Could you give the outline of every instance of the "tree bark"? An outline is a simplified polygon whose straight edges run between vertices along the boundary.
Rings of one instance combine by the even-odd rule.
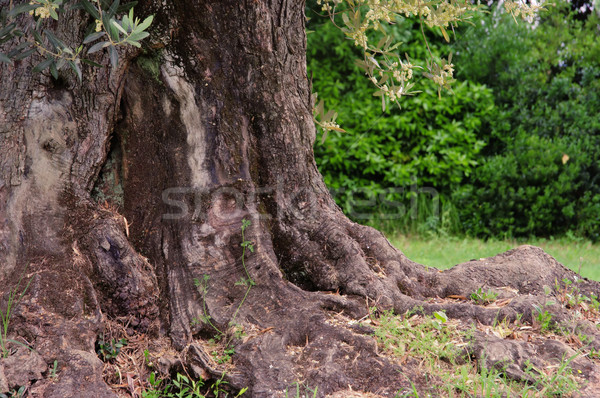
[[[169,337],[185,363],[197,376],[221,378],[223,369],[207,357],[202,341],[223,331],[235,346],[234,368],[224,375],[233,390],[248,387],[251,397],[280,396],[295,381],[306,380],[324,395],[349,389],[392,396],[409,383],[397,373],[406,369],[378,355],[375,341],[364,331],[332,320],[362,318],[372,306],[401,313],[419,307],[425,314],[444,309],[450,316],[490,324],[501,318],[531,320],[531,308],[544,300],[544,286],[575,275],[536,248],[524,247],[491,259],[463,264],[443,273],[417,264],[392,247],[381,233],[349,221],[334,203],[316,167],[312,149],[315,138],[310,87],[306,70],[303,2],[276,0],[162,2],[147,0],[136,5],[136,13],[157,15],[150,55],[131,50],[122,52],[118,69],[85,69],[82,85],[71,72],[63,72],[59,80],[30,71],[36,59],[27,59],[8,66],[1,63],[0,102],[0,278],[6,294],[23,275],[31,282],[11,324],[11,332],[25,340],[50,364],[57,358],[62,370],[57,381],[39,380],[33,387],[41,397],[115,396],[102,379],[102,363],[94,353],[96,342],[108,319],[125,324],[136,333]],[[511,287],[511,304],[498,309],[431,299],[458,295],[467,296],[480,287]],[[51,27],[70,43],[81,42],[88,19],[74,11]],[[252,223],[243,235],[256,250],[242,252],[242,222],[245,218]],[[598,283],[584,282],[581,291],[600,295]],[[245,337],[233,338],[232,322],[245,331]],[[93,60],[108,65],[107,55],[95,55]],[[250,279],[256,284],[249,288],[235,283]]]

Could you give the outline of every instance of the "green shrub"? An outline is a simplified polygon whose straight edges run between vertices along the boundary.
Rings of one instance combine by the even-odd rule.
[[[470,174],[480,159],[479,154],[485,143],[477,137],[477,132],[485,123],[493,109],[493,99],[491,91],[482,85],[464,81],[453,86],[454,95],[446,93],[438,100],[437,89],[430,80],[422,79],[416,89],[424,91],[420,95],[401,100],[402,109],[392,106],[386,106],[387,112],[382,112],[381,102],[373,97],[374,87],[355,64],[360,55],[349,40],[327,20],[313,14],[309,28],[315,32],[308,34],[308,68],[313,77],[313,89],[326,103],[326,107],[339,113],[337,120],[348,133],[329,133],[325,141],[317,140],[315,151],[317,163],[327,185],[333,192],[337,202],[350,217],[364,221],[382,213],[389,223],[399,222],[408,215],[414,220],[411,201],[429,200],[439,194],[444,198]],[[405,43],[404,49],[412,57],[426,59],[426,46],[419,34],[412,27],[415,21],[403,20],[388,28],[394,36]],[[432,51],[437,52],[435,37],[429,37]]]
[[[487,158],[477,170],[472,184],[466,184],[456,191],[453,198],[459,210],[464,228],[473,235],[485,237],[493,236],[504,237],[561,235],[574,230],[593,239],[598,239],[598,226],[600,194],[592,176],[598,176],[598,164],[593,160],[598,151],[588,152],[588,148],[600,145],[598,137],[588,137],[578,141],[567,138],[544,138],[521,131],[503,154]]]
[[[535,28],[515,24],[511,17],[493,13],[482,18],[484,26],[495,26],[484,34],[477,30],[468,30],[456,47],[456,64],[463,66],[459,75],[493,87],[497,107],[490,120],[479,132],[478,138],[488,143],[483,153],[485,158],[474,171],[470,183],[455,190],[453,200],[459,211],[464,230],[473,235],[483,237],[557,236],[568,232],[596,240],[600,239],[600,118],[600,44],[596,36],[598,18],[593,12],[584,23],[570,15],[567,3],[560,3],[541,15],[539,25]]]

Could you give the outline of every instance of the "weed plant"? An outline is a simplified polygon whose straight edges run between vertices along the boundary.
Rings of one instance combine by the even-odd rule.
[[[10,353],[8,346],[8,343],[23,344],[8,338],[8,332],[11,319],[15,309],[21,302],[29,286],[31,278],[23,288],[21,286],[23,281],[25,269],[23,273],[20,277],[15,287],[9,292],[5,309],[0,308],[0,320],[1,324],[0,335],[0,357],[6,358]]]

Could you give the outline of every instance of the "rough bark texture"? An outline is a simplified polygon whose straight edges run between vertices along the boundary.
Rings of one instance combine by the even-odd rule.
[[[365,330],[331,320],[337,313],[354,320],[366,315],[370,306],[403,312],[419,307],[425,314],[444,309],[449,316],[487,324],[503,318],[531,321],[532,305],[545,303],[544,287],[575,275],[537,248],[523,247],[489,259],[462,264],[444,273],[416,264],[392,247],[379,231],[350,222],[333,202],[314,163],[312,148],[315,137],[305,59],[303,2],[250,0],[213,2],[176,0],[165,4],[146,0],[136,7],[138,14],[156,14],[155,57],[123,52],[118,70],[84,68],[84,84],[79,84],[71,73],[64,73],[59,81],[29,72],[34,59],[0,66],[0,287],[7,294],[23,274],[31,283],[11,322],[11,334],[29,343],[49,365],[58,360],[59,378],[39,380],[32,390],[45,397],[107,397],[115,395],[102,380],[102,363],[95,353],[95,343],[107,319],[119,321],[135,333],[169,337],[183,362],[164,362],[186,364],[198,376],[221,378],[223,369],[212,362],[200,341],[228,329],[232,319],[246,331],[246,338],[235,339],[234,369],[224,376],[234,390],[248,387],[253,397],[280,396],[294,381],[307,380],[323,395],[352,390],[391,396],[409,385],[405,376],[411,371],[378,355],[374,339]],[[484,354],[495,342],[483,334],[472,345],[471,354],[492,365],[513,358],[512,376],[523,379],[523,360],[534,355],[535,346],[519,346]],[[437,299],[468,295],[481,287],[495,289],[511,303],[498,309]],[[81,40],[86,21],[75,11],[51,27],[73,44]],[[242,256],[242,219],[252,221],[244,236],[256,249]],[[595,386],[596,364],[583,363],[590,385]],[[241,306],[247,288],[235,283],[247,277],[246,270],[255,283]],[[598,283],[580,283],[581,292],[600,294]],[[594,326],[581,322],[579,326],[593,336],[596,348],[600,345]],[[564,348],[545,350],[548,358],[563,356]],[[554,310],[559,321],[568,315],[558,304]],[[207,282],[200,290],[195,280]],[[105,55],[94,60],[107,64]],[[196,321],[210,316],[210,323]]]

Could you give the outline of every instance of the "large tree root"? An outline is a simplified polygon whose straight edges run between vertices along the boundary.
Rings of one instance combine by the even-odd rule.
[[[365,315],[369,306],[376,306],[379,310],[394,309],[399,315],[409,310],[427,314],[443,310],[450,317],[481,325],[492,325],[502,323],[536,326],[536,311],[549,311],[553,328],[587,333],[587,348],[598,348],[599,336],[592,324],[565,307],[563,280],[571,280],[580,297],[600,294],[598,283],[580,279],[538,248],[524,246],[492,258],[465,263],[443,272],[415,264],[393,248],[381,234],[370,228],[339,222],[320,222],[314,229],[301,222],[289,227],[283,226],[275,233],[291,249],[286,253],[281,245],[275,247],[283,274],[302,290],[284,281],[275,273],[269,278],[252,273],[257,282],[241,312],[245,323],[253,319],[261,319],[254,327],[269,331],[239,344],[234,362],[246,378],[238,387],[251,386],[253,396],[276,396],[296,380],[305,380],[318,385],[321,392],[327,394],[348,388],[388,396],[407,387],[407,378],[398,373],[412,374],[410,369],[404,369],[378,354],[375,340],[349,324],[332,320],[335,314],[344,314],[350,321]],[[542,369],[575,352],[565,344],[539,336],[528,342],[505,340],[478,332],[465,350],[482,366],[502,369],[508,377],[531,383],[531,376],[523,370],[529,361]],[[590,382],[584,391],[593,391],[596,382],[597,364],[581,355],[570,366]],[[497,293],[497,303],[486,306],[476,305],[468,297],[479,289]]]
[[[248,235],[259,250],[246,258],[247,269],[257,286],[252,287],[245,302],[239,307],[245,288],[233,286],[244,273],[239,265],[227,273],[216,277],[204,296],[196,297],[200,304],[196,310],[206,305],[205,313],[224,332],[233,313],[237,312],[236,324],[243,325],[247,337],[231,340],[236,352],[233,361],[235,371],[224,377],[236,389],[248,387],[254,397],[284,396],[285,391],[299,381],[319,388],[319,397],[341,391],[360,391],[383,396],[393,396],[399,391],[411,391],[411,382],[427,393],[430,389],[414,366],[402,365],[380,353],[371,326],[357,326],[355,321],[366,316],[373,306],[379,311],[390,309],[401,315],[410,310],[426,315],[442,310],[450,317],[483,328],[499,324],[531,326],[539,331],[526,341],[504,339],[485,332],[476,332],[464,351],[482,367],[499,369],[510,378],[527,383],[535,382],[525,368],[531,363],[540,370],[555,365],[582,347],[565,337],[563,343],[540,335],[536,315],[540,309],[551,314],[551,327],[560,334],[571,328],[572,334],[586,334],[586,348],[568,365],[589,384],[582,391],[583,396],[596,388],[598,367],[596,362],[585,357],[583,353],[599,347],[599,336],[593,324],[564,303],[565,290],[555,281],[572,280],[580,296],[600,295],[598,283],[580,279],[538,248],[524,246],[492,258],[465,263],[443,272],[416,264],[392,247],[379,232],[338,218],[316,223],[301,222],[277,226],[270,235],[263,234],[259,223],[254,224]],[[195,337],[187,342],[186,355],[198,375],[222,376],[223,369],[211,364],[210,357],[196,340],[217,333],[206,323],[188,331]],[[480,288],[498,294],[496,302],[485,306],[476,304],[468,298]],[[230,242],[240,241],[241,237],[232,232]]]

